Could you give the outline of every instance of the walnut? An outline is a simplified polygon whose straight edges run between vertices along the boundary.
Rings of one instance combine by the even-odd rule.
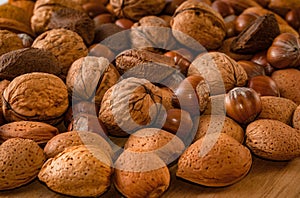
[[[162,11],[165,6],[166,2],[165,0],[157,0],[153,1],[145,0],[110,0],[110,4],[113,6],[115,14],[120,18],[127,18],[136,21],[143,17],[144,16],[150,15],[154,15],[158,14]]]
[[[65,76],[66,75],[69,69],[69,68],[74,61],[80,58],[88,55],[88,50],[81,37],[76,33],[70,30],[62,29],[54,29],[45,32],[39,36],[35,39],[32,45],[32,47],[37,48],[44,49],[49,51],[53,53],[59,61],[61,66],[62,66],[62,72]]]
[[[237,86],[243,86],[247,83],[248,77],[246,71],[235,61],[224,53],[216,52],[210,52],[201,55],[193,61],[188,70],[188,75],[200,75],[204,77],[210,87],[210,91],[211,95],[223,94],[223,93],[227,92],[233,88]]]
[[[41,72],[50,73],[59,76],[61,73],[62,69],[56,57],[50,52],[42,49],[30,48],[25,48],[23,49],[15,50],[7,53],[1,56],[0,63],[0,78],[3,79],[11,80],[16,77],[23,74],[27,73],[36,72]]]
[[[116,57],[116,67],[122,76],[124,78],[133,77],[146,79],[154,83],[159,83],[171,88],[177,87],[180,82],[184,79],[184,77],[176,67],[175,62],[173,58],[151,52],[146,50],[138,49],[131,49],[123,52]]]
[[[132,48],[145,49],[151,50],[152,51],[156,49],[164,49],[171,50],[175,48],[177,43],[176,42],[175,38],[173,37],[172,32],[169,26],[166,21],[159,17],[155,16],[146,16],[142,18],[132,26],[130,34],[131,38],[131,44]]]
[[[83,57],[75,61],[70,68],[66,79],[66,83],[68,88],[69,93],[72,97],[73,100],[78,101],[87,101],[94,102],[99,105],[100,104],[105,92],[119,80],[120,76],[118,72],[114,66],[110,63],[108,59],[101,57],[94,57],[86,56],[88,57]]]
[[[159,87],[154,85],[146,79],[140,79],[132,77],[123,80],[111,87],[104,95],[100,109],[99,116],[100,119],[106,127],[108,131],[111,135],[120,136],[125,136],[132,132],[144,127],[146,127],[155,124],[157,118],[161,114],[162,110],[162,93]]]
[[[200,44],[208,50],[212,49],[216,49],[221,46],[222,42],[226,35],[225,23],[221,15],[212,9],[211,7],[204,3],[195,1],[185,1],[177,8],[175,12],[171,21],[171,25],[173,32],[173,34],[178,41],[188,46],[193,49],[198,50]]]
[[[63,115],[68,107],[68,96],[67,87],[61,79],[54,75],[46,73],[34,72],[32,73],[26,74],[16,77],[6,88],[3,93],[3,106],[2,106],[5,119],[9,122],[25,120],[32,121],[38,121],[43,122],[54,125],[58,123],[63,120]]]
[[[1,42],[0,47],[0,55],[2,55],[6,53],[14,50],[21,49],[23,48],[23,44],[21,39],[18,36],[18,35],[10,31],[6,30],[0,30],[0,38]]]

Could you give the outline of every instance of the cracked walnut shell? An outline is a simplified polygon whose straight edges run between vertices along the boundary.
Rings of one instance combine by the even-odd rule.
[[[68,99],[68,95],[67,88],[63,81],[58,77],[52,74],[44,73],[35,72],[26,74],[16,77],[8,86],[4,91],[2,99],[3,103],[2,108],[5,119],[9,122],[25,120],[32,121],[37,121],[44,122],[49,124],[54,125],[58,123],[63,119],[63,115],[67,109],[69,104]]]

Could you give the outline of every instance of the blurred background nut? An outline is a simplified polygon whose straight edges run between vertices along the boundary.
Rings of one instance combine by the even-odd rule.
[[[165,0],[158,0],[154,1],[144,0],[110,0],[110,3],[114,9],[114,12],[118,18],[127,18],[136,21],[145,16],[150,15],[154,15],[158,14],[162,11],[166,4]]]
[[[110,63],[108,59],[101,57],[96,57],[89,56],[85,57],[77,59],[79,60],[74,61],[70,68],[66,79],[66,83],[68,90],[70,96],[74,102],[79,101],[87,101],[97,103],[95,104],[100,105],[105,92],[119,80],[120,76],[118,72],[114,66]]]
[[[111,63],[115,58],[115,53],[114,53],[106,46],[99,43],[98,44],[94,44],[89,47],[88,49],[89,53],[88,51],[88,56],[102,57],[107,58]]]
[[[2,79],[13,80],[14,78],[23,74],[34,72],[43,72],[53,74],[61,78],[62,70],[56,57],[52,53],[48,51],[43,49],[31,48],[25,48],[23,49],[15,50],[7,53],[1,56],[0,63],[0,78]]]
[[[213,9],[220,13],[223,18],[225,18],[227,16],[235,14],[235,12],[231,6],[231,5],[225,2],[226,1],[219,0],[217,0],[213,2],[211,6]]]
[[[36,36],[35,35],[31,28],[30,21],[30,17],[28,13],[24,10],[23,9],[13,5],[7,4],[5,4],[0,6],[0,27],[1,29],[5,29],[16,33],[26,33],[32,36]]]
[[[2,99],[3,99],[3,106],[2,106],[5,119],[9,122],[24,120],[45,122],[54,125],[58,123],[63,120],[63,115],[66,111],[69,105],[67,88],[63,81],[59,78],[52,74],[35,72],[21,75],[13,79],[6,89],[4,91]]]
[[[262,76],[257,76],[253,77],[248,80],[248,87],[253,89],[261,96],[274,96],[278,97],[280,96],[280,92],[278,87],[275,82],[271,77],[260,75]]]
[[[295,7],[290,10],[285,16],[285,20],[287,21],[290,26],[291,26],[296,30],[300,30],[300,4],[299,7],[295,8]]]
[[[37,37],[32,45],[33,49],[34,48],[44,49],[49,51],[54,54],[54,55],[58,60],[62,68],[62,74],[66,76],[68,71],[70,67],[74,61],[80,58],[88,55],[88,50],[81,37],[76,33],[70,30],[62,29],[54,29],[45,32]]]
[[[124,29],[129,29],[133,26],[134,22],[132,20],[124,18],[119,18],[121,19],[117,19],[115,22],[115,24],[119,26]]]
[[[227,92],[233,88],[237,86],[243,86],[247,83],[248,78],[247,74],[243,67],[242,67],[235,61],[231,58],[225,54],[220,52],[209,52],[200,55],[194,60],[190,66],[188,71],[188,75],[201,75],[206,81],[210,89],[210,94],[213,95],[222,94]]]
[[[237,62],[238,64],[244,68],[247,74],[248,78],[248,79],[252,78],[256,76],[260,76],[265,75],[265,71],[264,67],[256,63],[251,61],[241,60]]]
[[[277,0],[270,0],[270,4],[269,2],[268,7],[271,11],[272,10],[282,16],[285,16],[288,11],[294,8],[300,7],[300,2],[297,0],[289,0],[285,1]]]
[[[216,11],[206,4],[201,2],[193,1],[185,1],[177,8],[173,16],[171,23],[172,31],[174,36],[180,43],[185,44],[193,49],[198,50],[200,44],[208,50],[212,49],[216,49],[221,46],[222,42],[226,35],[226,30],[224,21],[221,15]],[[193,43],[197,40],[198,44]]]
[[[219,0],[226,3],[233,8],[236,14],[239,15],[241,13],[246,9],[250,7],[260,7],[262,6],[255,1],[256,0]]]
[[[0,49],[0,56],[6,53],[14,50],[21,49],[23,48],[23,44],[21,39],[18,36],[18,35],[10,31],[6,30],[0,30],[0,38],[1,42]]]
[[[152,51],[159,50],[157,49],[172,50],[176,45],[176,41],[173,36],[170,28],[166,21],[156,16],[146,16],[142,18],[137,22],[132,25],[130,34],[131,38],[131,47],[133,48],[142,49],[146,49]]]
[[[109,134],[116,136],[126,136],[132,132],[137,130],[151,125],[155,123],[157,119],[162,112],[162,93],[159,87],[156,86],[149,81],[145,79],[140,79],[132,77],[120,81],[105,92],[100,108],[99,117],[107,129]],[[157,121],[161,122],[160,120]]]
[[[43,151],[36,142],[32,140],[20,138],[11,138],[0,145],[0,190],[7,190],[16,188],[24,185],[30,182],[36,178],[45,160],[45,156]]]

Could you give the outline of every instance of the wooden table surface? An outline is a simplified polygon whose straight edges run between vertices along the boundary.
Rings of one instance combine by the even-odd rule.
[[[271,198],[300,198],[300,158],[287,162],[274,162],[261,159],[254,157],[252,167],[248,175],[241,181],[231,186],[220,188],[213,188],[205,187],[187,182],[178,178],[176,178],[175,173],[177,167],[175,165],[170,168],[171,174],[171,184],[168,190],[163,196],[163,198],[188,198],[192,197],[199,198],[222,198],[227,197],[232,198],[236,197],[241,198],[254,197],[262,198],[260,197]],[[0,192],[0,197],[3,198],[69,198],[66,196],[60,195],[50,190],[43,184],[36,180],[27,185],[14,190]],[[100,197],[109,198],[116,198],[123,196],[117,192],[112,185],[111,188],[104,194]]]

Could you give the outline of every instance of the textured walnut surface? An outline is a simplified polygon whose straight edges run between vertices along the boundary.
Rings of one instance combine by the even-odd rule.
[[[2,55],[8,52],[19,49],[23,48],[22,40],[14,33],[10,31],[6,30],[0,30],[0,55]]]

